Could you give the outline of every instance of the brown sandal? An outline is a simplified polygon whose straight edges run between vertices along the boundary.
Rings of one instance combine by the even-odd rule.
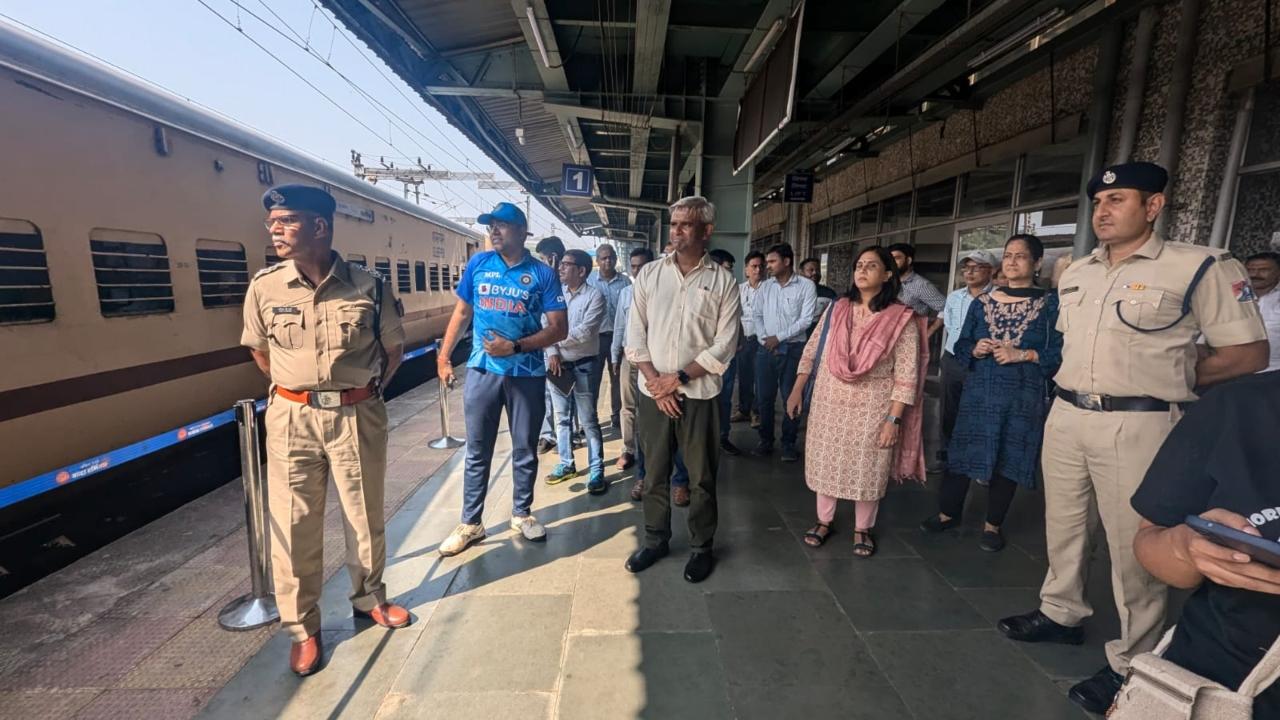
[[[818,523],[803,535],[803,542],[808,546],[812,548],[817,548],[822,546],[825,542],[834,532],[830,527],[830,523]]]

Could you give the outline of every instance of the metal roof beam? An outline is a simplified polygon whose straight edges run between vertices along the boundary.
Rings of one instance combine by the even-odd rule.
[[[631,93],[647,95],[654,93],[657,89],[664,57],[671,0],[638,0],[636,10],[635,59]],[[643,177],[649,143],[650,127],[637,127],[632,129],[630,143],[630,172],[628,193],[631,198],[639,198],[643,190]],[[636,221],[636,212],[631,210],[628,214],[628,225],[634,225]],[[655,103],[650,102],[643,109],[652,115]]]
[[[804,100],[831,97],[837,93],[886,51],[894,46],[900,36],[904,35],[934,10],[942,4],[944,0],[904,0],[892,11],[838,63],[805,95]]]

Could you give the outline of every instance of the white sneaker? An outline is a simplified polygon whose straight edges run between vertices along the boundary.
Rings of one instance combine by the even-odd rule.
[[[448,557],[459,554],[470,546],[484,539],[486,535],[485,530],[482,524],[459,524],[444,542],[440,544],[438,551],[441,556]]]
[[[531,515],[523,517],[513,517],[510,526],[512,530],[521,534],[525,539],[536,542],[545,540],[546,534],[545,528]]]

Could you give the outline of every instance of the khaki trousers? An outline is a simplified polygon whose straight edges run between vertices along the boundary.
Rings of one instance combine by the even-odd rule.
[[[1175,422],[1172,412],[1097,412],[1080,409],[1059,399],[1055,401],[1046,424],[1042,463],[1045,484],[1046,530],[1049,570],[1041,590],[1041,611],[1057,623],[1077,627],[1094,612],[1085,595],[1093,537],[1100,519],[1109,545],[1114,599],[1120,617],[1121,637],[1106,644],[1107,660],[1114,671],[1125,675],[1132,657],[1154,649],[1163,631],[1168,588],[1144,569],[1133,554],[1133,542],[1141,519],[1129,503],[1151,462]]]
[[[623,356],[620,365],[618,384],[620,388],[622,406],[620,412],[620,430],[623,443],[623,451],[632,455],[636,453],[636,436],[635,425],[638,400],[640,393],[638,387],[638,368],[634,366]]]
[[[386,554],[384,530],[384,485],[386,468],[388,420],[385,405],[379,397],[341,408],[319,409],[273,395],[266,412],[268,495],[272,574],[282,627],[296,643],[320,632],[319,602],[323,581],[324,514],[328,481],[331,475],[339,494],[345,532],[347,563],[352,585],[350,596],[353,607],[367,612],[386,600],[385,586],[382,580]]]

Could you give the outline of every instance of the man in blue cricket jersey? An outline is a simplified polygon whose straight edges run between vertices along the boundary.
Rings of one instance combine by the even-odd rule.
[[[565,299],[555,270],[531,256],[523,244],[528,235],[526,216],[517,206],[503,202],[477,220],[488,227],[493,250],[477,254],[470,261],[455,291],[458,299],[438,353],[437,371],[440,382],[452,383],[454,373],[449,358],[465,325],[471,322],[473,343],[464,395],[467,443],[461,523],[439,547],[440,555],[453,556],[486,537],[482,517],[501,412],[506,409],[512,443],[513,495],[511,529],[531,541],[544,541],[546,529],[530,514],[538,462],[535,447],[545,411],[545,371],[544,349],[566,338],[568,325]]]

